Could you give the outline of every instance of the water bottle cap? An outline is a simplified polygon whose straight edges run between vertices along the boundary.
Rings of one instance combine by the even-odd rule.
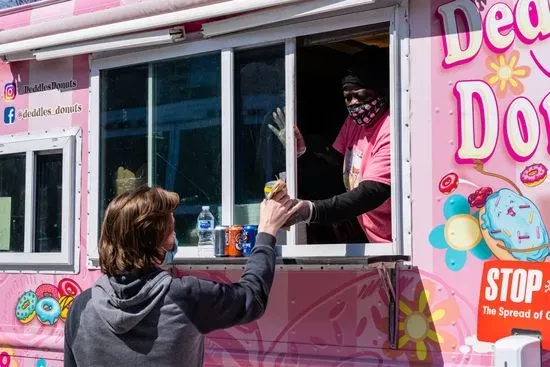
[[[210,207],[208,206],[202,206],[202,210],[205,211],[210,209]]]

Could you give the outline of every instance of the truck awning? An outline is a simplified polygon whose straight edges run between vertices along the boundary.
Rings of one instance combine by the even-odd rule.
[[[0,32],[0,43],[7,39],[12,41],[0,45],[0,57],[6,61],[14,61],[34,59],[45,60],[91,53],[159,45],[184,41],[186,29],[182,25],[197,22],[202,23],[202,37],[208,38],[276,24],[292,22],[313,17],[322,17],[327,15],[353,11],[365,7],[372,8],[396,5],[397,0],[230,0],[215,3],[205,0],[198,0],[201,6],[189,7],[190,2],[197,5],[197,1],[183,0],[177,2],[180,8],[170,7],[155,7],[141,13],[142,17],[135,19],[128,19],[124,16],[126,20],[107,23],[102,19],[102,25],[74,28],[78,25],[90,25],[92,18],[96,19],[98,13],[107,13],[108,19],[112,21],[111,12],[124,12],[117,8],[70,18],[71,23],[67,25],[50,25],[39,36],[35,35],[37,26],[44,28],[50,23],[18,28],[10,31]],[[162,10],[170,12],[157,13]]]
[[[36,24],[0,32],[0,54],[5,60],[30,59],[33,51],[64,45],[83,42],[170,27],[196,21],[234,15],[267,8],[311,0],[229,0],[223,1],[201,0],[172,0],[161,2],[147,2],[130,5],[74,16],[60,21]]]

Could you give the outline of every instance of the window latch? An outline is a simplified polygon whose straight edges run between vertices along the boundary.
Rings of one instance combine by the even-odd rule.
[[[186,36],[185,29],[182,25],[182,27],[176,27],[169,29],[169,33],[171,38],[173,42],[179,42],[185,40]]]

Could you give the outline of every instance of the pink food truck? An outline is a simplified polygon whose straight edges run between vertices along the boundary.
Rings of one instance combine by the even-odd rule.
[[[378,70],[387,74],[391,146],[391,242],[368,241],[356,219],[331,223],[300,223],[277,234],[277,270],[266,313],[255,322],[208,334],[205,343],[205,366],[550,366],[550,267],[549,262],[550,186],[550,0],[0,0],[0,289],[0,367],[58,367],[63,365],[64,323],[74,298],[100,278],[98,239],[105,207],[116,195],[144,184],[158,185],[179,194],[181,202],[175,213],[180,249],[169,270],[175,275],[190,274],[222,282],[238,281],[247,257],[217,257],[197,245],[197,216],[208,205],[217,225],[257,225],[266,182],[284,176],[292,197],[311,200],[329,198],[346,190],[341,176],[355,169],[352,154],[347,171],[327,154],[347,117],[340,77],[356,54],[382,50],[390,57]],[[284,126],[297,126],[306,142],[307,154],[298,154],[294,131]]]

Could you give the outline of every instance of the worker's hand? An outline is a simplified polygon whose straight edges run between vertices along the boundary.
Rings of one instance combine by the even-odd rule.
[[[310,201],[298,199],[290,199],[292,207],[299,207],[299,208],[295,215],[290,218],[283,226],[285,228],[289,227],[298,223],[304,222],[308,222],[310,218],[313,205]],[[287,197],[282,197],[282,199],[278,199],[277,197],[274,197],[274,200],[284,200],[286,204]]]
[[[310,201],[303,200],[299,200],[300,209],[298,210],[298,214],[299,214],[302,221],[307,221],[308,219],[311,215],[312,205]]]
[[[297,212],[301,209],[304,203],[299,203],[293,207],[293,202],[288,195],[286,189],[275,194],[272,199],[265,200],[261,203],[260,210],[260,221],[258,229],[258,232],[262,232],[267,233],[275,237],[280,228]]]
[[[268,126],[273,133],[286,148],[285,128],[286,124],[286,119],[285,112],[281,108],[277,108],[272,114],[273,120],[276,125],[268,124]],[[298,157],[305,153],[306,149],[305,142],[301,133],[296,125],[294,125],[294,135],[296,140],[297,148],[297,155]]]

